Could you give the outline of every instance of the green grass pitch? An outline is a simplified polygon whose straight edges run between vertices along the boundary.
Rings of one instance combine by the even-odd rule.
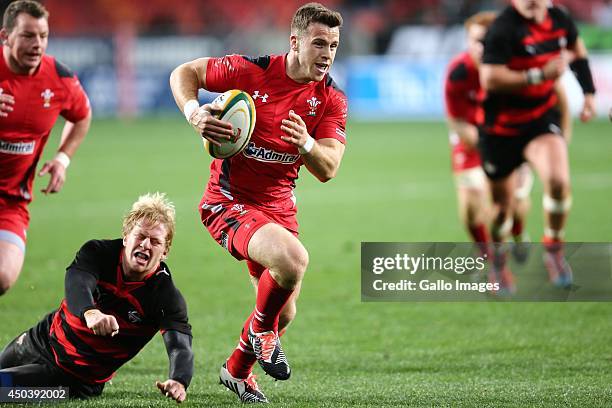
[[[612,303],[361,303],[360,298],[360,241],[467,241],[467,237],[458,222],[450,168],[446,126],[441,122],[377,123],[352,123],[348,125],[349,142],[338,178],[321,185],[303,168],[297,189],[301,238],[310,253],[311,263],[303,285],[297,318],[282,341],[295,373],[283,384],[261,374],[258,381],[273,405],[282,407],[403,406],[493,407],[562,406],[612,406]],[[30,208],[32,218],[25,266],[17,285],[0,300],[0,346],[5,344],[58,305],[63,295],[64,270],[82,243],[91,238],[115,238],[121,234],[121,217],[140,193],[165,190],[177,206],[177,235],[168,260],[175,280],[187,300],[193,327],[196,368],[186,406],[239,406],[236,396],[217,384],[218,369],[235,346],[241,325],[255,302],[244,264],[235,261],[211,239],[200,223],[196,209],[208,175],[209,160],[197,138],[182,119],[152,118],[133,121],[97,120],[70,168],[64,191],[52,197],[38,193]],[[574,205],[567,230],[569,241],[612,241],[609,212],[612,195],[612,124],[602,121],[585,125],[576,123],[571,153]],[[155,380],[166,380],[168,365],[162,338],[158,336],[132,361],[121,369],[98,400],[70,402],[68,406],[107,407],[130,406],[172,406],[154,387]],[[537,184],[532,194],[534,205],[527,227],[535,240],[542,232],[541,186]],[[57,131],[48,146],[46,158],[56,149]],[[37,192],[47,180],[37,180]]]

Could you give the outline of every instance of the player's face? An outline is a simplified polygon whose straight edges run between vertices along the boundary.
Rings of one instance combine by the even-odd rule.
[[[482,42],[484,39],[486,33],[486,29],[484,26],[477,24],[472,24],[469,28],[467,33],[468,51],[473,60],[477,63],[479,63],[482,57],[484,47],[483,46]]]
[[[31,73],[38,67],[47,48],[49,30],[46,18],[36,18],[26,13],[20,13],[16,19],[16,25],[10,33],[3,32],[2,38],[5,44],[9,49],[10,66],[15,68],[21,73]]]
[[[304,34],[291,37],[292,47],[297,53],[300,66],[300,78],[306,82],[313,81],[321,81],[329,71],[334,61],[339,43],[339,27],[332,28],[323,24],[317,23],[311,23]]]
[[[129,233],[123,238],[124,250],[123,259],[124,273],[128,276],[137,278],[141,277],[158,266],[161,260],[166,256],[168,251],[166,238],[167,232],[166,225],[141,221],[135,225]]]
[[[516,9],[521,15],[527,19],[531,20],[535,20],[539,21],[543,19],[546,14],[547,8],[551,0],[512,0],[513,4]]]

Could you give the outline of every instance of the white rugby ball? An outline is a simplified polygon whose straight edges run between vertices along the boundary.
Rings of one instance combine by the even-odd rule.
[[[221,111],[216,117],[220,120],[231,123],[233,128],[233,135],[230,140],[221,142],[220,146],[214,144],[203,138],[206,149],[212,157],[222,159],[230,158],[243,151],[250,139],[254,129],[256,120],[255,105],[250,95],[244,91],[238,90],[229,90],[219,95],[212,103],[221,106]]]

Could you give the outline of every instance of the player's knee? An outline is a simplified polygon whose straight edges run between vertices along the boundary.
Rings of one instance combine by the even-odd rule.
[[[13,284],[14,280],[7,271],[0,270],[0,296],[1,296],[7,292]]]
[[[288,245],[284,253],[282,261],[282,267],[280,268],[283,272],[284,280],[291,286],[297,285],[302,279],[308,265],[309,259],[307,250],[299,242],[296,244]]]
[[[555,199],[562,199],[569,194],[570,187],[569,180],[565,177],[561,176],[557,176],[550,179],[548,184],[549,184],[548,188],[550,196]]]

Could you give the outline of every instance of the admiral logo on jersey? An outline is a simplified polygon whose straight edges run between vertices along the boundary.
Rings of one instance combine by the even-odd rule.
[[[16,142],[12,143],[7,141],[0,140],[0,153],[14,154],[19,155],[28,155],[34,152],[35,145],[35,141],[27,142]]]
[[[245,149],[243,153],[246,157],[254,159],[258,161],[271,163],[292,164],[296,162],[299,158],[299,154],[294,154],[279,152],[261,147],[256,146],[254,142],[250,142],[246,149]]]

